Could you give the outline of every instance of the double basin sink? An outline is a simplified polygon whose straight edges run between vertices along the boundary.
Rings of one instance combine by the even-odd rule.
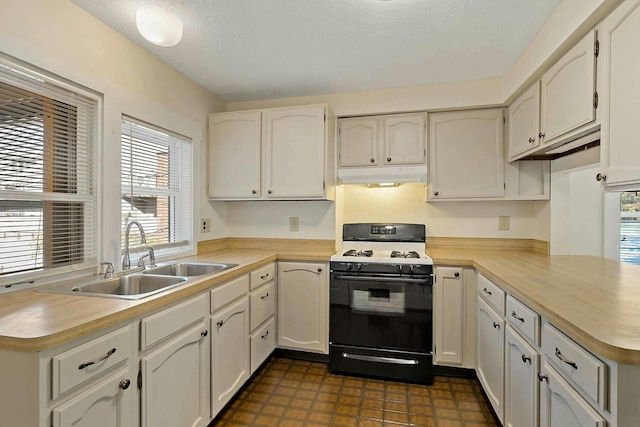
[[[147,269],[141,273],[125,275],[113,278],[94,280],[90,283],[78,284],[77,280],[72,283],[63,283],[36,290],[40,292],[57,293],[73,295],[94,296],[133,300],[144,298],[179,286],[194,277],[218,273],[237,266],[237,264],[217,263],[168,263],[159,266]]]

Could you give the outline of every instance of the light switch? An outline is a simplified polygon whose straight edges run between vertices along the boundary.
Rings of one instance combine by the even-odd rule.
[[[299,217],[290,217],[289,219],[290,231],[294,232],[298,232],[299,230]]]

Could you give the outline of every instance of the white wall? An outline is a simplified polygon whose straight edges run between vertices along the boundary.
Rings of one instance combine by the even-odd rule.
[[[1,0],[0,5],[0,51],[102,94],[104,101],[104,138],[100,161],[103,166],[102,185],[103,214],[102,219],[103,246],[102,259],[117,261],[120,257],[120,203],[113,203],[120,199],[120,142],[120,120],[123,113],[187,136],[193,139],[194,159],[205,159],[207,113],[226,110],[225,103],[177,71],[142,49],[68,0]],[[194,165],[194,182],[196,187],[194,212],[197,222],[201,215],[212,219],[213,236],[227,236],[225,204],[214,206],[202,202],[205,192],[202,185],[204,175],[203,162],[197,160]]]

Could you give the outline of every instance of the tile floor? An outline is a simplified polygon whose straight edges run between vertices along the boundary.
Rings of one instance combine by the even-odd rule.
[[[218,418],[211,427],[252,426],[306,427],[319,426],[378,426],[489,427],[500,426],[489,407],[478,380],[441,377],[436,377],[433,387],[330,374],[327,364],[273,357],[246,388]]]

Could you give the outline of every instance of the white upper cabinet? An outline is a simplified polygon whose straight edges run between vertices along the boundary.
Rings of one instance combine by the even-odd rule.
[[[540,142],[539,136],[540,120],[540,82],[537,82],[509,106],[509,149],[508,148],[509,161],[514,160],[520,155],[535,149],[539,146]]]
[[[595,121],[595,113],[594,96],[596,89],[595,71],[596,67],[596,57],[594,51],[594,44],[596,40],[596,32],[592,31],[575,46],[560,60],[544,74],[541,80],[541,100],[540,135],[543,145],[552,143],[554,139],[585,124]]]
[[[339,162],[340,166],[358,166],[379,165],[378,151],[379,131],[379,120],[376,118],[350,118],[339,120]]]
[[[324,192],[325,138],[325,109],[320,106],[269,110],[265,111],[266,185],[267,198],[288,198],[292,197],[321,198]]]
[[[408,114],[389,116],[383,118],[383,124],[385,140],[384,148],[385,146],[384,164],[396,165],[424,163],[425,159],[425,142],[426,116],[423,112],[416,114]]]
[[[426,160],[426,113],[413,113],[355,118],[339,119],[339,163],[340,167],[415,165],[424,164]]]
[[[504,158],[503,109],[485,109],[468,111],[437,113],[429,115],[430,140],[429,163],[429,187],[428,198],[435,200],[443,199],[484,198],[504,197],[505,191],[505,183],[504,179],[505,163]]]
[[[330,200],[334,199],[335,173],[335,146],[333,142],[335,134],[335,120],[326,104],[286,108],[278,108],[256,111],[210,114],[209,119],[210,134],[209,149],[209,197],[215,200],[241,200],[266,199],[275,200],[310,199]]]
[[[209,120],[209,198],[260,198],[261,130],[261,120],[262,114],[258,111],[251,111],[247,112],[212,114]]]
[[[640,106],[640,52],[638,42],[640,38],[640,0],[627,0],[604,20],[602,25],[603,77],[604,82],[601,92],[601,104],[604,114],[602,134],[601,161],[601,180],[608,186],[635,186],[634,191],[640,182],[640,122],[639,118]]]

